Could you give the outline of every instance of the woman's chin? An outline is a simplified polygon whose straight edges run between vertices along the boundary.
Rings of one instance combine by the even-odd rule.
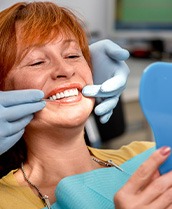
[[[85,115],[83,114],[82,116],[78,115],[79,116],[75,115],[72,116],[72,114],[70,117],[66,117],[65,120],[63,117],[63,124],[61,121],[61,125],[63,125],[63,127],[75,127],[80,126],[86,123],[87,120],[89,116],[89,114]]]
[[[45,118],[36,117],[31,121],[30,126],[31,127],[36,130],[36,128],[38,132],[44,130],[48,130],[48,132],[52,130],[54,133],[54,130],[66,129],[67,132],[67,129],[75,128],[79,128],[80,127],[84,128],[85,124],[88,119],[89,115],[89,113],[85,114],[87,113],[82,114],[82,116],[79,114],[68,113],[64,115],[66,116],[64,117],[61,116],[63,115],[53,115],[52,118],[49,114],[49,117],[45,119]]]
[[[65,108],[60,107],[55,110],[54,108],[45,108],[41,111],[37,113],[35,113],[35,118],[34,116],[33,122],[37,123],[40,125],[47,126],[45,125],[52,127],[56,126],[56,128],[61,127],[65,128],[74,127],[80,126],[84,124],[87,120],[92,111],[94,103],[92,102],[87,102],[87,103],[84,107],[83,105],[79,106],[74,106],[69,108],[65,107]]]

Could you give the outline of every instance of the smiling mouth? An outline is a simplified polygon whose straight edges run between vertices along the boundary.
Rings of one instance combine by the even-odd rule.
[[[73,88],[71,89],[65,90],[61,92],[55,93],[57,94],[52,95],[49,97],[47,98],[52,101],[59,100],[65,98],[76,96],[78,96],[79,92],[77,88]]]

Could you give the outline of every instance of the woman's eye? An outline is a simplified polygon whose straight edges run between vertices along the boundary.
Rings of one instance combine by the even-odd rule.
[[[81,57],[78,55],[70,55],[66,57],[70,59],[75,59]]]
[[[44,63],[43,61],[38,61],[40,62],[36,62],[29,65],[31,66],[36,66],[40,65]]]

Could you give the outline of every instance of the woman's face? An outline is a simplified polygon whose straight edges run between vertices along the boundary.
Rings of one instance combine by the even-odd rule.
[[[69,127],[82,124],[87,119],[93,108],[94,103],[94,99],[84,97],[81,92],[84,86],[93,83],[91,71],[74,36],[68,37],[59,35],[56,39],[42,46],[31,49],[23,59],[19,63],[15,65],[9,73],[6,80],[5,90],[34,89],[39,89],[43,91],[45,95],[44,99],[46,100],[46,107],[41,111],[35,114],[35,116],[31,123],[43,125],[43,126],[48,125],[58,125],[64,127]],[[18,39],[18,44],[21,42]]]

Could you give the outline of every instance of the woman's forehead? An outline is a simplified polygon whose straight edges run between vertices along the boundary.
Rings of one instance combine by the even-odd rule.
[[[49,43],[53,43],[52,42],[55,44],[57,42],[61,41],[65,42],[62,44],[67,44],[72,43],[79,46],[79,41],[75,35],[70,31],[66,32],[66,30],[61,29],[57,31],[58,30],[54,29],[51,31],[49,31],[49,34],[48,34],[43,37],[42,38],[38,31],[37,34],[36,33],[34,37],[32,34],[32,38],[28,37],[27,38],[25,34],[23,31],[22,22],[18,22],[16,25],[16,36],[17,50],[17,54],[19,58],[22,54],[28,54],[26,53],[36,47],[40,47],[44,46]]]

